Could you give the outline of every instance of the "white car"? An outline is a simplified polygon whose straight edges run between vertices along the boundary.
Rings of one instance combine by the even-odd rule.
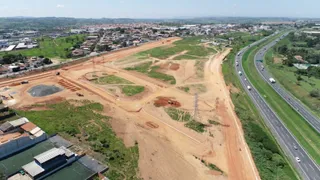
[[[247,86],[247,89],[250,90],[251,90],[251,86]]]
[[[275,83],[276,82],[274,78],[269,78],[269,80],[271,83]]]
[[[296,161],[299,163],[302,161],[298,158],[300,157],[295,157]]]
[[[241,77],[242,73],[242,72],[240,71],[238,72]]]

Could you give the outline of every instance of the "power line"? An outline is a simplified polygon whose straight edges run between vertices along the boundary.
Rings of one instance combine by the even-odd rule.
[[[194,100],[194,120],[197,120],[198,118],[198,95],[199,94],[195,93]]]

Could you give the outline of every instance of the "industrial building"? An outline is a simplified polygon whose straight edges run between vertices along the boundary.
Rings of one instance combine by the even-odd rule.
[[[40,143],[39,143],[8,158],[0,161],[0,167],[6,168],[3,172],[10,180],[21,180],[44,179],[52,180],[69,179],[89,179],[108,170],[107,166],[87,155],[84,155],[82,150],[75,146],[70,142],[57,135],[55,135]],[[32,129],[32,125],[25,125],[24,129]],[[78,170],[75,173],[74,169]],[[71,152],[70,149],[74,149]]]
[[[9,121],[1,124],[0,127],[0,159],[4,158],[8,156],[24,149],[47,139],[47,136],[45,132],[41,130],[38,126],[35,125],[26,118],[21,118],[13,121]]]
[[[61,169],[67,165],[77,160],[77,155],[76,155],[68,149],[62,146],[63,147],[58,148],[54,148],[41,154],[34,157],[34,161],[30,162],[32,163],[27,164],[22,167],[23,171],[33,179],[40,179],[45,177]]]

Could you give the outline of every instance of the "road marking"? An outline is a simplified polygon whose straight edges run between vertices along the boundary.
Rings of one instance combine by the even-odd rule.
[[[310,168],[314,170],[315,171],[314,167],[310,164],[309,163]]]

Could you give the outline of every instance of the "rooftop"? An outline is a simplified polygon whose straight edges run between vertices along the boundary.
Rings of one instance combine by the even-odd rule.
[[[8,122],[14,127],[17,127],[22,125],[30,121],[26,118],[24,117],[13,121]]]
[[[31,122],[29,122],[21,126],[22,129],[28,132],[29,132],[34,129],[38,127],[37,126]]]
[[[38,127],[36,127],[30,131],[29,132],[33,135],[39,132],[40,131],[42,130]]]
[[[33,177],[34,177],[45,171],[45,169],[44,169],[40,166],[34,161],[30,162],[32,163],[27,164],[22,167],[24,171],[25,171],[30,175]]]
[[[4,122],[6,123],[1,124],[0,129],[0,131],[4,132],[8,131],[14,127],[8,122]]]
[[[1,136],[0,137],[0,144],[4,143],[12,139],[14,139],[21,136],[21,133],[17,132],[16,133],[12,133]]]
[[[10,177],[10,178],[7,179],[9,180],[31,180],[33,179],[29,176],[25,174],[26,175],[23,175],[19,173],[18,174],[14,174],[16,175]]]
[[[66,152],[62,149],[58,148],[54,148],[50,150],[43,153],[39,155],[34,157],[35,160],[42,164],[43,163],[44,163],[60,155],[66,154],[64,153]]]

